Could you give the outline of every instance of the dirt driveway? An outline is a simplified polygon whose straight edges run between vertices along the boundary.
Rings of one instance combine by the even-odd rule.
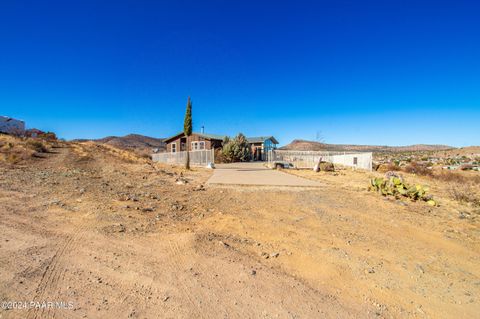
[[[243,185],[268,186],[281,186],[304,187],[320,187],[323,185],[316,181],[309,180],[296,176],[284,173],[280,171],[270,169],[264,166],[262,162],[251,162],[247,163],[219,164],[211,177],[207,182],[207,184],[220,184]]]

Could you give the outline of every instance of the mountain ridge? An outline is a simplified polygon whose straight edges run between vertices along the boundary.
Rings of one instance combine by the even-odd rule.
[[[106,144],[120,148],[127,149],[148,149],[157,148],[161,150],[165,149],[166,145],[163,138],[158,138],[136,134],[130,134],[123,136],[109,136],[97,139],[76,139],[71,141],[76,142],[80,142],[91,141],[103,144]]]
[[[280,148],[280,149],[285,150],[312,151],[359,151],[382,152],[394,152],[417,151],[434,151],[451,150],[456,148],[448,145],[424,144],[420,144],[401,146],[373,145],[338,144],[330,144],[300,139],[294,139],[292,142]]]

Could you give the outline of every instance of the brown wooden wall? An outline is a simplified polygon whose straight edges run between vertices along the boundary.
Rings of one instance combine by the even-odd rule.
[[[205,143],[205,149],[219,148],[221,145],[222,141],[216,140],[210,140],[198,135],[194,134],[192,134],[188,139],[188,141],[187,146],[189,151],[191,151],[191,142],[200,141],[204,141]],[[184,151],[180,149],[181,138],[182,140],[183,136],[181,136],[176,139],[172,141],[167,144],[167,152],[171,152],[172,150],[172,144],[176,144],[176,150],[177,152],[182,151]]]

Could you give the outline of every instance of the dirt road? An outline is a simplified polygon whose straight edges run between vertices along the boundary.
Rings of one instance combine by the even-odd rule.
[[[44,159],[20,167],[0,166],[0,301],[64,302],[68,307],[58,307],[0,310],[1,318],[376,318],[443,318],[473,318],[480,312],[478,299],[480,286],[478,219],[460,219],[447,208],[431,208],[421,204],[387,201],[365,191],[361,186],[367,175],[324,176],[322,190],[280,187],[250,187],[204,186],[212,173],[206,169],[184,172],[180,169],[157,166],[113,148],[87,143],[69,145]]]

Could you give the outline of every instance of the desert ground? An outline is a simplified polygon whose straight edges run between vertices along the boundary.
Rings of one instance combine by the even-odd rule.
[[[427,178],[407,176],[409,180],[429,185],[439,207],[432,207],[423,202],[389,199],[367,190],[369,178],[382,173],[342,170],[334,173],[290,170],[281,174],[293,174],[321,183],[321,187],[242,186],[206,184],[213,171],[197,167],[189,171],[151,162],[130,152],[91,142],[76,143],[62,142],[46,152],[27,161],[0,163],[0,318],[476,318],[480,312],[480,212],[477,208],[452,201],[441,183]],[[10,302],[65,302],[69,307],[12,307]]]

